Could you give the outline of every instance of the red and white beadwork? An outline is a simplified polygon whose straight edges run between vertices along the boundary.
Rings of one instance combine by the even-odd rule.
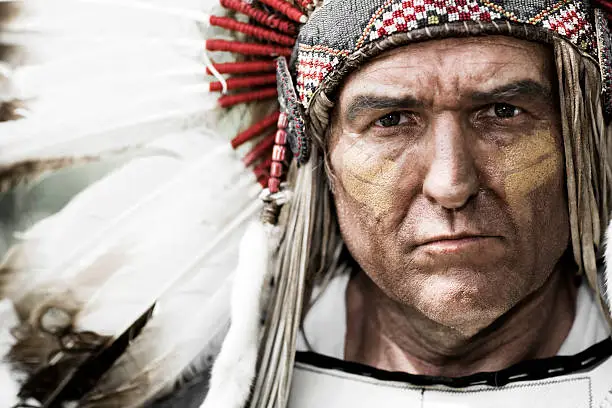
[[[339,51],[324,47],[318,46],[313,47],[300,44],[299,48],[297,70],[296,86],[300,100],[304,107],[308,107],[308,103],[319,85],[325,76],[335,68],[340,62],[341,58],[349,55],[350,51]]]
[[[593,30],[591,24],[588,22],[586,14],[583,10],[579,10],[571,3],[559,9],[557,13],[551,14],[542,20],[543,27],[556,32],[563,36],[569,38],[571,42],[577,45],[582,49],[594,46],[588,38],[593,38]]]
[[[398,2],[388,1],[387,10],[383,12],[381,16],[375,20],[369,28],[369,34],[366,34],[371,42],[397,32],[407,32],[424,26],[437,25],[441,23],[461,21],[490,21],[501,18],[501,14],[495,12],[473,0],[407,0]],[[360,40],[357,45],[360,46]]]
[[[275,135],[272,157],[272,161],[270,167],[270,176],[268,180],[268,188],[271,194],[279,191],[282,175],[283,177],[283,164],[286,157],[286,148],[287,136],[286,129],[288,125],[288,117],[286,113],[281,112],[278,118],[278,122],[277,123],[278,129]]]
[[[593,28],[587,16],[587,11],[580,8],[580,3],[572,3],[562,0],[527,20],[521,20],[513,12],[505,10],[501,5],[492,0],[385,0],[374,13],[363,31],[351,49],[334,49],[327,47],[298,44],[297,88],[300,101],[304,107],[308,108],[311,98],[325,78],[350,55],[370,43],[394,34],[453,22],[488,22],[498,20],[506,20],[518,23],[525,23],[545,28],[566,38],[581,49],[592,52],[593,48]]]

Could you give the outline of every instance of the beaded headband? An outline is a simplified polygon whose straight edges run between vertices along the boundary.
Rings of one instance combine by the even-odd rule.
[[[250,101],[278,98],[281,111],[266,117],[235,137],[231,144],[235,147],[258,136],[277,123],[277,131],[262,139],[246,157],[245,162],[249,165],[261,160],[254,170],[261,184],[273,193],[278,191],[283,172],[292,156],[300,165],[308,161],[312,134],[321,136],[327,127],[334,94],[345,77],[371,58],[389,49],[414,42],[449,37],[501,34],[538,42],[551,43],[558,38],[568,41],[586,58],[594,60],[600,66],[604,112],[612,117],[612,48],[608,23],[612,16],[612,0],[598,0],[592,4],[587,0],[327,0],[322,3],[310,0],[298,0],[295,4],[280,0],[261,0],[248,3],[244,0],[220,0],[221,6],[249,16],[251,23],[243,23],[231,18],[210,16],[210,24],[244,33],[258,42],[242,42],[218,40],[207,40],[205,48],[211,51],[228,51],[247,56],[248,61],[212,65],[209,74],[249,74],[220,80],[211,84],[211,90],[228,92],[248,88],[254,89],[220,96],[219,103],[223,108]],[[278,57],[277,61],[260,57]]]

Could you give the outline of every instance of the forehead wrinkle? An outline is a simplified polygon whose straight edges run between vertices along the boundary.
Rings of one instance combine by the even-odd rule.
[[[369,109],[410,108],[436,105],[436,101],[444,101],[444,105],[457,105],[461,99],[470,98],[472,94],[481,95],[492,89],[500,88],[510,83],[529,82],[542,82],[548,85],[550,81],[544,74],[543,70],[531,70],[532,75],[526,74],[524,70],[513,68],[507,69],[517,63],[511,61],[485,62],[477,62],[463,65],[472,68],[451,72],[445,65],[452,65],[452,61],[447,61],[444,65],[423,64],[410,73],[411,64],[398,64],[355,73],[349,82],[348,93],[344,92],[345,110],[346,117],[353,121],[360,111]],[[543,85],[539,90],[545,90]],[[383,101],[385,96],[389,101]]]
[[[471,68],[449,74],[444,72],[442,65],[438,73],[433,74],[431,80],[435,80],[435,85],[433,89],[434,100],[440,101],[444,100],[449,102],[453,100],[457,103],[462,100],[467,99],[475,99],[479,96],[487,93],[494,89],[502,89],[512,84],[527,83],[533,84],[543,82],[549,84],[542,76],[539,71],[524,72],[526,70],[516,69],[513,62],[485,62],[465,65]],[[536,87],[534,86],[529,89],[533,91]],[[546,88],[541,85],[540,89]],[[522,86],[517,86],[517,88],[522,88]],[[472,94],[477,97],[472,98]],[[524,64],[517,64],[521,66]]]
[[[502,71],[510,67],[507,72],[516,71],[516,65],[530,65],[530,72],[544,74],[549,59],[542,59],[542,52],[537,52],[542,46],[514,39],[509,42],[503,38],[495,38],[495,42],[485,41],[480,37],[478,41],[463,39],[459,45],[456,41],[442,40],[410,45],[389,51],[374,59],[351,75],[353,84],[357,81],[360,88],[371,89],[386,84],[393,90],[402,84],[414,91],[422,87],[423,82],[428,79],[445,79],[444,84],[439,84],[435,88],[447,94],[448,90],[439,86],[446,85],[456,93],[459,84],[467,79],[484,83],[493,81],[499,76],[505,76]],[[479,46],[483,43],[509,49],[509,53],[492,53],[482,47],[465,47],[467,42]],[[517,54],[516,49],[522,56],[517,61]],[[464,58],[468,52],[473,58]],[[473,57],[475,52],[479,58]],[[540,68],[534,70],[533,66]]]
[[[431,82],[432,86],[410,86],[404,83],[400,83],[393,85],[379,84],[376,90],[371,93],[351,95],[345,98],[343,110],[345,119],[352,123],[360,114],[376,111],[429,108],[436,110],[449,110],[458,111],[478,103],[492,103],[497,101],[528,97],[543,101],[553,101],[553,92],[549,78],[529,76],[522,76],[515,74],[508,76],[492,74],[489,70],[489,74],[478,75],[467,81],[459,76],[452,76],[444,78],[437,76],[424,79],[419,83]],[[411,95],[411,91],[415,92],[416,96]]]
[[[471,94],[473,102],[481,102],[485,103],[501,99],[512,99],[518,97],[530,97],[536,99],[542,99],[548,101],[552,101],[552,92],[551,87],[532,80],[519,80],[496,88],[489,91],[477,91]]]
[[[452,52],[431,52],[423,53],[411,51],[407,48],[400,53],[387,54],[370,61],[351,75],[353,76],[369,76],[377,74],[381,71],[386,71],[385,76],[392,75],[395,71],[412,70],[416,73],[428,71],[435,71],[441,75],[462,74],[473,74],[475,67],[482,66],[484,71],[490,72],[492,68],[498,70],[504,67],[518,64],[523,65],[527,64],[545,67],[547,61],[540,58],[538,54],[530,53],[520,47],[511,47],[522,51],[521,61],[517,61],[517,54],[494,54],[481,49],[462,48],[458,50],[451,47]],[[461,67],[471,67],[467,72],[462,72]],[[400,78],[408,78],[400,74]],[[465,58],[467,53],[470,58]]]

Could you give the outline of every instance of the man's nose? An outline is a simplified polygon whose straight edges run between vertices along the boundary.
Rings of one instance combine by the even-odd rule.
[[[430,200],[444,208],[454,210],[462,208],[478,192],[478,176],[472,151],[468,145],[469,141],[464,135],[459,121],[452,119],[438,120],[430,129],[430,147],[428,156],[429,166],[423,184],[423,193]]]

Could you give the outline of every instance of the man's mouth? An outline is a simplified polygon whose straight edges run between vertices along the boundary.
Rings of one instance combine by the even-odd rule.
[[[432,237],[423,241],[417,246],[429,252],[438,253],[456,253],[466,251],[477,250],[483,246],[492,243],[492,241],[500,239],[499,236],[472,234],[456,234],[452,235],[448,235]]]

